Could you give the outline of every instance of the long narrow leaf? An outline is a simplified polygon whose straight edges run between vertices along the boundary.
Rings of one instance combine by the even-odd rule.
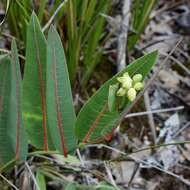
[[[131,35],[129,35],[128,42],[128,48],[131,49],[132,49],[139,39],[141,34],[144,30],[145,27],[148,23],[150,14],[155,5],[157,1],[155,0],[150,1],[142,0],[136,0],[135,2],[134,0],[132,11],[132,21],[131,23],[133,31],[135,31],[136,32]]]
[[[66,7],[67,13],[66,11],[67,16],[66,21],[67,19],[67,33],[69,42],[68,45],[68,49],[69,55],[67,59],[68,61],[68,68],[71,82],[73,83],[73,82],[75,78],[76,70],[78,66],[78,62],[79,50],[79,44],[80,39],[78,38],[77,25],[76,5],[76,1],[72,0],[68,0],[70,1],[67,1],[67,5]],[[73,47],[73,46],[75,46],[74,50]]]
[[[38,170],[36,176],[36,180],[40,189],[41,190],[46,190],[46,183],[45,176],[39,171],[41,170]]]
[[[8,126],[12,128],[9,130],[13,132],[8,134],[9,135],[13,144],[16,155],[16,159],[24,159],[26,158],[27,148],[27,139],[26,135],[25,128],[23,125],[22,106],[22,81],[21,77],[19,61],[17,48],[15,40],[13,40],[11,48],[11,90],[10,109],[10,126]]]
[[[47,119],[46,106],[46,99],[45,95],[46,91],[45,89],[46,83],[46,48],[47,44],[44,36],[42,32],[36,15],[33,13],[30,20],[27,33],[26,61],[24,73],[23,86],[23,106],[25,122],[31,143],[38,148],[44,148],[44,150],[48,150],[48,139]]]
[[[16,45],[13,40],[12,47],[11,57],[7,56],[0,59],[0,145],[1,143],[0,150],[0,165],[13,159],[19,160],[23,160],[26,158],[27,148],[27,140],[25,131],[23,126],[22,113],[21,103],[22,95],[22,90],[21,77],[19,65],[18,55]]]
[[[75,136],[74,129],[76,118],[74,110],[71,90],[68,71],[65,57],[64,52],[61,41],[58,34],[52,25],[48,34],[48,41],[47,64],[47,88],[46,92],[47,98],[47,109],[49,128],[54,146],[66,156],[68,151],[73,149],[76,145],[76,140]]]
[[[9,161],[13,158],[14,158],[14,150],[12,146],[11,145],[10,139],[8,136],[8,132],[7,128],[9,124],[9,107],[10,103],[11,83],[11,78],[9,77],[11,72],[11,69],[10,60],[7,56],[0,59],[0,145],[1,143],[0,150],[0,165]]]
[[[39,10],[38,17],[40,22],[41,22],[43,18],[43,14],[44,14],[47,1],[48,0],[40,0],[39,5],[40,5]]]

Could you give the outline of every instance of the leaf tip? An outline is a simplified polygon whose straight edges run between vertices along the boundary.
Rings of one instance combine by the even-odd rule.
[[[157,58],[159,54],[159,50],[157,49],[154,50],[150,53],[155,56]]]
[[[39,23],[38,17],[37,16],[34,10],[31,15],[30,22],[30,23],[33,22],[38,22]]]
[[[54,25],[52,23],[51,25],[48,32],[48,36],[55,35],[55,36],[59,36],[57,31]]]
[[[15,37],[14,39],[13,37],[11,44],[11,49],[12,51],[17,48],[16,41]]]

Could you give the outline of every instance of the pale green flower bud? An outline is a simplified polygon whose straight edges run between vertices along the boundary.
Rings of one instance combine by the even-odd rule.
[[[127,72],[123,74],[123,77],[125,81],[129,80],[128,81],[130,80],[132,83],[132,79]]]
[[[117,79],[121,84],[123,89],[124,88],[127,90],[132,87],[132,79],[130,77],[127,72],[125,73],[124,73],[122,77],[118,77]]]
[[[127,90],[129,90],[132,86],[132,80],[129,78],[122,83],[122,87],[126,89]]]
[[[134,87],[135,90],[140,91],[142,89],[143,89],[144,86],[142,82],[139,82],[135,83],[133,87]]]
[[[124,81],[124,77],[123,76],[121,77],[117,77],[117,80],[121,83],[125,82]]]
[[[135,74],[133,77],[133,81],[134,83],[139,82],[141,82],[143,78],[144,77],[140,74]]]
[[[122,75],[125,77],[130,77],[128,73],[129,72],[126,72]]]
[[[128,80],[132,80],[128,73],[127,72],[123,74],[123,76],[117,78],[117,80],[121,83],[123,83]]]
[[[126,90],[124,88],[120,88],[117,92],[117,96],[124,96],[126,94]]]
[[[127,98],[128,96],[129,101],[131,101],[131,102],[135,100],[136,97],[136,93],[137,94],[135,89],[134,88],[130,88],[127,93]]]

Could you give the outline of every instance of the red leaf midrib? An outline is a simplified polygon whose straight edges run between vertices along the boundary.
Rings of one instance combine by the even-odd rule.
[[[20,122],[21,118],[20,102],[20,87],[19,83],[18,74],[16,68],[16,60],[15,53],[13,53],[13,57],[12,57],[14,62],[13,65],[14,72],[13,70],[15,80],[16,82],[16,91],[17,107],[17,123],[16,138],[16,155],[15,157],[17,161],[19,159],[20,143],[20,136],[21,120]]]
[[[97,115],[96,119],[91,126],[88,132],[82,141],[83,143],[87,143],[89,141],[90,137],[96,128],[100,120],[103,116],[105,112],[107,109],[107,102],[103,107],[101,111],[100,113],[99,111],[98,117]]]
[[[44,137],[44,150],[47,151],[48,151],[48,147],[47,132],[47,126],[46,119],[47,121],[46,106],[45,89],[44,81],[42,75],[42,65],[40,59],[40,54],[38,44],[37,46],[38,42],[36,36],[37,35],[35,27],[35,23],[33,19],[34,38],[36,49],[37,56],[36,57],[37,61],[36,59],[38,66],[38,76],[40,84],[40,91],[41,101],[41,105],[43,118],[42,125],[43,123]]]
[[[58,94],[58,86],[57,77],[56,64],[57,66],[56,61],[56,57],[55,50],[56,52],[55,48],[52,48],[53,54],[53,61],[52,59],[53,63],[52,66],[53,72],[54,88],[54,94],[56,98],[56,108],[57,118],[57,122],[59,130],[61,141],[62,146],[62,150],[64,154],[64,156],[67,156],[68,151],[66,145],[65,147],[65,142],[63,130],[62,118],[60,110],[60,102]]]

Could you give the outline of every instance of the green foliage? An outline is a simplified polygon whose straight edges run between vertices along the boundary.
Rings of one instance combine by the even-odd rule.
[[[11,92],[12,92],[10,96],[10,116],[11,120],[10,121],[10,125],[14,129],[10,129],[10,131],[12,131],[10,136],[12,140],[12,142],[14,142],[16,146],[15,151],[16,155],[16,159],[20,159],[24,160],[26,157],[28,145],[27,140],[27,135],[25,129],[24,122],[23,124],[22,104],[22,99],[23,97],[22,90],[23,92],[22,83],[19,60],[18,56],[18,52],[15,40],[12,41],[11,50],[11,72],[9,76],[13,77],[12,78],[11,83]],[[16,128],[15,126],[16,123]]]
[[[82,65],[81,71],[83,76],[82,81],[83,86],[87,83],[93,71],[98,63],[100,63],[100,59],[102,55],[101,47],[106,34],[104,34],[105,18],[100,14],[108,14],[111,4],[109,0],[100,1],[82,0],[71,0],[67,1],[66,0],[64,5],[56,16],[54,16],[54,20],[62,36],[61,36],[64,42],[65,51],[67,56],[68,69],[71,81],[73,84],[80,65]],[[52,6],[47,6],[48,0],[42,0],[32,2],[28,0],[18,1],[20,0],[11,1],[7,17],[10,31],[12,35],[16,36],[20,43],[24,42],[24,47],[25,47],[27,35],[27,27],[30,21],[30,16],[33,9],[38,17],[39,21],[42,25],[50,19],[55,13],[57,9],[62,2],[59,0],[55,0]],[[63,32],[61,26],[65,26]],[[50,14],[45,14],[46,11]],[[80,59],[81,56],[85,58]]]
[[[77,185],[76,184],[71,182],[72,183],[70,183],[67,185],[65,190],[77,190]]]
[[[74,130],[75,122],[76,118],[74,110],[71,90],[68,71],[67,70],[67,66],[63,48],[58,34],[53,27],[51,27],[48,36],[48,43],[43,34],[37,18],[33,12],[28,29],[26,55],[26,62],[24,74],[24,90],[23,109],[29,138],[34,146],[41,149],[48,150],[48,145],[51,150],[52,146],[53,145],[66,156],[68,151],[70,151],[74,149],[76,145],[76,140]]]
[[[147,75],[156,61],[158,52],[154,51],[136,60],[127,67],[105,83],[88,101],[81,110],[76,119],[73,103],[71,88],[66,60],[63,47],[59,35],[53,26],[51,26],[46,39],[43,33],[37,16],[33,13],[30,19],[27,31],[27,37],[26,58],[23,81],[23,92],[22,89],[22,83],[19,65],[18,53],[15,41],[13,41],[10,55],[0,55],[0,145],[0,165],[9,162],[5,167],[0,168],[0,172],[4,170],[14,163],[10,160],[19,159],[24,160],[27,155],[27,139],[23,124],[26,126],[27,134],[31,144],[36,148],[46,150],[55,149],[67,156],[67,153],[76,149],[77,144],[77,140],[83,143],[97,142],[99,140],[108,139],[110,134],[123,118],[128,111],[131,103],[126,97],[124,102],[122,97],[117,97],[117,93],[119,86],[118,80],[122,79],[123,74],[127,72],[131,78],[133,85],[142,81]],[[99,11],[103,7],[98,5],[93,1],[84,0],[80,5],[74,0],[68,5],[71,10],[76,9],[76,6],[82,6],[81,10],[87,10],[84,12],[75,12],[72,17],[88,18],[83,23],[79,39],[82,40],[89,28],[88,24],[93,22],[93,10]],[[84,47],[87,56],[91,57],[85,64],[88,68],[92,67],[87,62],[93,62],[96,56],[96,48],[99,43],[102,28],[97,35],[94,36],[92,42],[86,41]],[[44,173],[38,170],[36,178],[39,185],[42,189],[46,189]],[[69,23],[71,35],[75,35],[75,23]],[[108,184],[92,188],[99,189],[103,189],[110,188]],[[79,161],[68,156],[66,162],[75,162]],[[67,188],[75,188],[75,184],[69,184]],[[65,160],[57,155],[57,159]],[[24,123],[22,119],[22,113],[24,117]],[[74,52],[73,56],[77,56]],[[124,85],[126,88],[126,80]]]
[[[86,44],[84,50],[84,62],[85,70],[84,75],[82,79],[82,82],[83,86],[87,83],[89,79],[97,64],[99,64],[102,54],[102,47],[100,46],[104,45],[99,41],[103,39],[104,33],[105,18],[101,15],[99,14],[107,14],[111,4],[110,1],[106,0],[105,1],[101,1],[96,3],[98,5],[95,5],[96,9],[91,13],[90,5],[89,4],[90,10],[88,11],[87,9],[87,13],[89,13],[91,17],[91,20],[89,20],[89,24],[87,23],[84,24],[84,32],[82,31],[85,39],[81,40],[86,42]],[[84,14],[84,18],[89,18],[89,16]],[[88,26],[91,22],[91,28],[88,28]],[[92,5],[92,3],[94,2],[90,1]],[[85,33],[88,31],[87,35]]]
[[[82,0],[68,0],[66,8],[66,17],[67,23],[66,22],[67,35],[67,39],[65,43],[68,66],[71,81],[73,82],[76,76],[77,69],[80,62],[82,62],[83,66],[82,73],[83,71],[82,78],[82,82],[83,86],[86,84],[89,78],[96,66],[100,61],[102,53],[101,48],[101,44],[100,40],[102,40],[104,31],[105,18],[100,14],[107,14],[111,4],[109,0],[100,1]],[[81,55],[85,58],[81,61],[80,60]]]
[[[11,34],[13,35],[21,41],[21,42],[26,40],[26,35],[27,27],[30,16],[29,0],[20,1],[18,0],[14,0],[16,1],[11,1],[9,9],[7,16],[8,19],[7,19],[9,26]]]
[[[116,109],[116,94],[119,87],[119,85],[117,84],[113,84],[115,85],[111,85],[109,86],[108,101],[108,108],[110,112],[117,110]]]
[[[95,186],[93,185],[83,186],[73,182],[71,182],[67,184],[66,189],[67,190],[90,190],[88,189],[95,190],[122,190],[121,188],[112,186],[112,185],[105,182],[102,182]]]
[[[39,148],[44,148],[44,150],[48,150],[48,142],[50,145],[50,141],[48,138],[47,116],[46,101],[46,61],[47,43],[45,38],[41,30],[41,28],[37,18],[34,12],[31,17],[30,22],[28,28],[27,36],[26,59],[24,72],[23,87],[23,108],[25,124],[32,144]]]
[[[66,61],[63,48],[58,34],[53,26],[49,30],[48,36],[48,40],[47,63],[47,86],[46,90],[47,100],[47,110],[49,129],[54,145],[58,150],[66,155],[68,150],[74,150],[76,144],[76,140],[74,132],[76,117],[73,105],[72,95]]]
[[[131,49],[132,49],[137,42],[140,38],[141,32],[142,34],[147,24],[148,23],[150,14],[156,2],[156,0],[146,1],[148,0],[134,0],[132,6],[132,12],[131,27],[134,33],[130,35],[129,34],[128,43],[128,48]]]
[[[84,143],[97,141],[100,139],[104,139],[119,123],[119,122],[124,116],[126,114],[131,102],[128,101],[125,107],[125,109],[119,112],[117,110],[110,112],[108,108],[108,93],[110,85],[117,84],[117,78],[123,75],[123,73],[128,72],[130,76],[132,76],[137,73],[142,74],[143,78],[146,76],[154,64],[156,60],[158,52],[154,50],[154,52],[148,54],[136,60],[123,70],[108,81],[91,97],[81,110],[77,117],[76,128],[76,132],[78,139]]]
[[[39,4],[38,17],[39,21],[42,22],[43,16],[45,11],[46,5],[46,3],[49,1],[45,0],[39,0]]]
[[[120,190],[122,189],[118,188],[111,186],[111,185],[104,182],[103,182],[99,184],[98,184],[95,189],[98,190]]]
[[[80,72],[82,77],[81,80],[82,85],[84,88],[96,67],[100,62],[102,55],[102,47],[109,34],[105,32],[105,18],[102,14],[108,15],[112,4],[109,0],[100,1],[86,0],[67,0],[57,14],[53,17],[57,27],[60,32],[62,40],[64,44],[67,60],[68,69],[71,82],[74,84],[77,73]],[[16,36],[20,43],[24,42],[24,46],[25,48],[26,40],[27,26],[29,22],[32,10],[34,10],[38,16],[39,22],[43,25],[55,14],[57,9],[62,2],[59,0],[55,0],[53,4],[50,7],[47,0],[41,0],[32,2],[28,0],[18,1],[20,0],[16,0],[10,2],[10,8],[7,15],[10,31],[12,35]],[[139,39],[149,20],[150,14],[156,2],[156,0],[151,1],[151,2],[143,0],[134,0],[131,9],[131,27],[133,32],[128,36],[128,45],[129,49],[132,49]]]
[[[47,0],[32,1],[28,0],[21,0],[23,1],[17,0],[13,0],[15,1],[10,1],[9,11],[7,13],[7,19],[9,26],[10,31],[12,35],[16,36],[16,37],[20,42],[24,42],[24,44],[26,43],[27,29],[28,24],[30,19],[30,16],[33,10],[35,10],[35,11],[38,16],[40,23],[43,23],[46,10],[46,6],[48,2]],[[50,14],[47,16],[51,17],[57,7],[57,3],[58,4],[61,2],[58,0],[56,2],[52,8],[53,11],[49,10]]]
[[[13,149],[11,145],[11,140],[8,136],[8,131],[10,116],[10,111],[8,108],[10,103],[10,99],[9,99],[11,92],[11,88],[10,90],[11,85],[11,81],[9,77],[11,70],[10,64],[10,60],[8,57],[4,57],[6,58],[1,59],[0,68],[0,112],[0,144],[1,142],[0,151],[0,160],[1,164],[9,161],[13,158],[15,154]]]
[[[44,176],[42,172],[39,171],[41,170],[38,170],[36,176],[36,180],[38,185],[40,189],[41,190],[46,190],[46,181]]]
[[[22,107],[21,103],[22,95],[22,87],[20,70],[19,65],[18,55],[15,40],[12,43],[12,50],[11,55],[1,56],[0,61],[0,145],[1,143],[0,150],[0,165],[4,163],[8,162],[13,159],[19,160],[23,160],[26,158],[27,150],[27,142],[26,135],[23,124],[22,115]]]

